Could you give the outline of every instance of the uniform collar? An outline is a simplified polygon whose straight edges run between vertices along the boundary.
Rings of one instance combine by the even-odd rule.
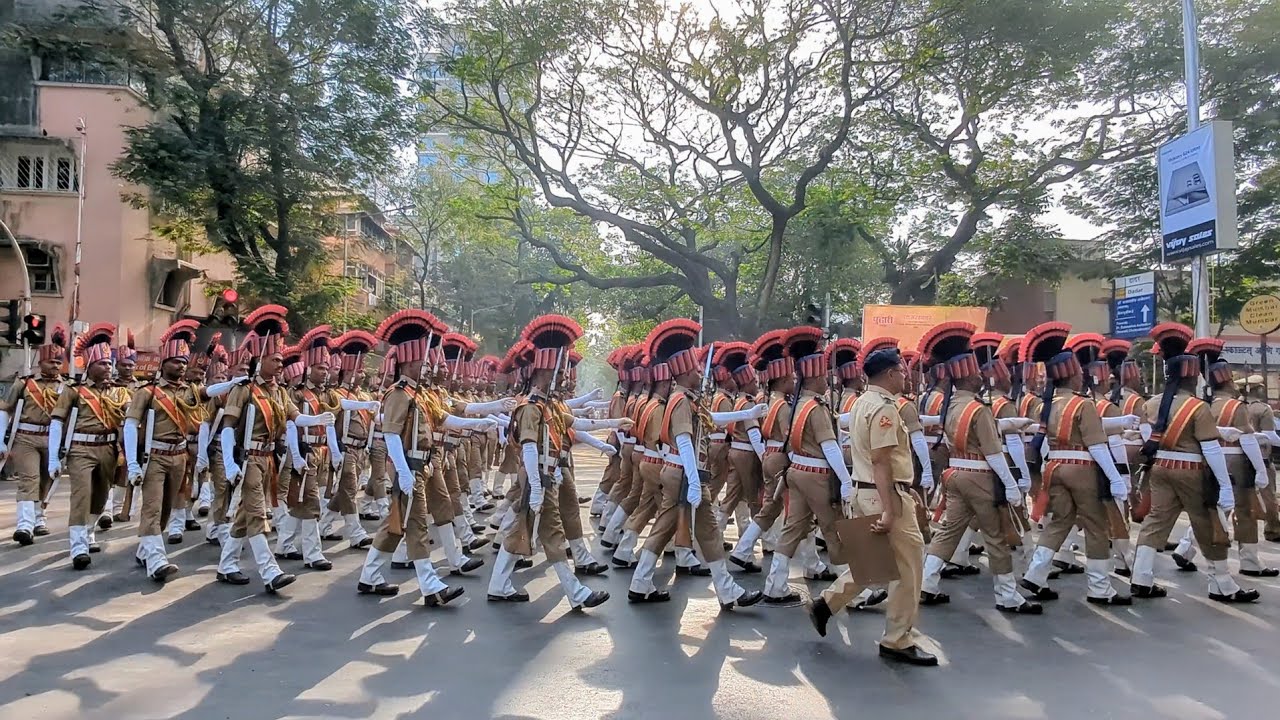
[[[952,401],[963,399],[972,399],[976,398],[976,394],[972,391],[958,389],[954,389],[952,393]]]
[[[891,393],[884,388],[873,383],[869,383],[866,387],[864,394],[876,394],[887,400],[892,401],[899,397],[898,395]]]

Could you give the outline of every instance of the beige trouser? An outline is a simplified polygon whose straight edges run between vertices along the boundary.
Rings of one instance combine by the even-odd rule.
[[[327,447],[312,445],[311,450],[307,455],[305,468],[301,473],[294,471],[291,466],[288,472],[289,484],[286,500],[289,515],[300,520],[311,520],[318,519],[320,512],[320,488],[322,483],[326,481],[329,468],[329,453]]]
[[[923,541],[916,519],[915,502],[904,485],[898,484],[895,496],[898,505],[893,525],[888,535],[899,576],[898,580],[890,584],[888,600],[885,607],[886,628],[879,644],[892,649],[905,649],[917,644],[924,636],[915,629],[918,615],[923,563]],[[834,610],[847,606],[864,589],[854,581],[850,570],[846,569],[821,595],[828,607]],[[874,489],[857,488],[852,503],[855,514],[859,516],[880,515],[883,509],[878,491]]]
[[[642,532],[658,512],[662,494],[661,477],[664,464],[642,461],[633,464],[635,476],[631,497],[637,498],[627,516],[626,529],[638,534]]]
[[[1267,461],[1268,486],[1258,490],[1265,512],[1264,537],[1270,541],[1280,540],[1280,510],[1275,492],[1275,486],[1277,478],[1274,461]]]
[[[561,515],[560,494],[555,487],[545,488],[543,501],[538,516],[529,510],[529,486],[526,474],[522,470],[518,475],[516,486],[516,501],[512,504],[516,520],[506,537],[503,546],[507,552],[525,557],[533,555],[531,540],[536,519],[538,541],[550,564],[567,560],[565,549],[566,539]],[[573,506],[576,509],[576,496]]]
[[[116,471],[117,453],[115,445],[85,445],[73,444],[68,452],[66,465],[70,481],[71,492],[68,525],[73,527],[87,525],[94,521],[102,512]]]
[[[621,465],[621,460],[622,450],[610,457],[599,486],[599,491],[607,495],[609,495],[618,479]]]
[[[245,538],[267,533],[270,527],[270,509],[275,505],[276,463],[273,454],[251,454],[246,458],[240,481],[240,498],[231,527],[230,535],[234,538]]]
[[[211,443],[209,451],[209,472],[213,490],[209,516],[215,524],[227,524],[230,520],[227,516],[230,495],[230,489],[226,479],[222,462],[221,451],[217,446]]]
[[[835,481],[838,500],[838,482],[830,472],[816,473],[798,470],[794,465],[788,469],[786,479],[787,504],[785,520],[780,539],[776,547],[776,552],[788,558],[794,557],[798,545],[813,531],[815,522],[822,531],[830,552],[833,557],[845,557],[835,526],[836,521],[842,517],[838,504],[833,506],[831,483]]]
[[[340,469],[337,486],[328,503],[327,508],[332,511],[344,516],[357,513],[356,497],[359,487],[359,472],[367,458],[368,453],[361,442],[355,442],[343,453],[343,463]]]
[[[730,445],[726,439],[725,441],[711,441],[707,454],[707,466],[710,478],[709,486],[712,500],[719,497],[721,491],[729,481],[729,476],[733,469],[728,460]]]
[[[748,505],[749,511],[753,515],[759,512],[762,506],[760,499],[761,469],[760,459],[753,450],[731,450],[728,458],[734,472],[730,474],[721,508],[726,517],[731,515],[739,503],[744,502]]]
[[[387,469],[387,449],[384,441],[376,438],[369,450],[370,477],[364,489],[365,495],[376,500],[386,497],[387,493],[386,487]]]
[[[1162,550],[1180,514],[1185,511],[1188,515],[1193,532],[1206,559],[1212,561],[1227,560],[1228,545],[1215,543],[1214,523],[1211,514],[1214,510],[1206,505],[1206,501],[1216,501],[1216,498],[1205,498],[1204,481],[1200,470],[1166,468],[1157,464],[1150,472],[1151,508],[1143,523],[1138,536],[1138,544]]]
[[[516,448],[508,441],[503,447],[501,460],[499,464],[499,472],[502,474],[516,474],[520,469],[520,461],[519,459],[520,451]]]
[[[1085,557],[1092,560],[1104,560],[1110,558],[1110,527],[1106,510],[1099,496],[1098,469],[1096,465],[1076,465],[1062,464],[1054,468],[1049,478],[1048,523],[1039,538],[1038,545],[1056,551],[1060,549],[1073,527],[1079,526],[1085,534]]]
[[[460,461],[461,449],[446,450],[443,474],[450,499],[453,517],[463,515],[463,504],[468,497],[460,482],[460,473],[466,473],[465,463]]]
[[[558,501],[564,535],[567,540],[574,540],[583,538],[584,534],[581,514],[578,507],[578,500],[575,475],[572,468],[562,468],[562,479],[558,487]]]
[[[431,516],[433,524],[440,526],[451,524],[456,514],[451,494],[447,484],[443,458],[437,457],[437,461],[432,463],[425,489],[426,495],[426,510]]]
[[[1232,480],[1235,502],[1233,539],[1241,544],[1255,544],[1259,542],[1258,522],[1260,518],[1254,512],[1253,497],[1257,490],[1254,486],[1254,472],[1252,464],[1242,455],[1228,455],[1227,460],[1229,475]]]
[[[142,506],[137,537],[160,535],[168,525],[173,508],[185,506],[186,498],[182,496],[183,487],[187,478],[188,454],[184,451],[174,454],[152,453],[148,459],[141,488],[141,498]]]
[[[786,470],[790,463],[785,452],[775,451],[766,454],[762,462],[762,477],[763,481],[762,504],[760,509],[752,519],[763,531],[769,531],[784,509],[783,499],[781,495],[776,498],[780,474]]]
[[[689,515],[689,507],[686,503],[685,488],[685,474],[683,469],[664,463],[658,475],[659,499],[654,525],[644,545],[645,550],[660,556],[676,534],[681,515]],[[724,551],[711,502],[710,487],[704,483],[701,488],[702,501],[695,511],[693,531],[703,559],[709,564],[723,559]],[[660,466],[646,463],[656,468]]]
[[[430,552],[428,522],[428,486],[432,484],[433,469],[429,467],[415,473],[415,478],[411,504],[408,495],[402,492],[398,482],[393,483],[390,496],[390,511],[375,536],[372,547],[383,553],[394,553],[403,537],[409,561],[428,559]]]
[[[20,432],[15,435],[10,452],[9,462],[17,482],[17,500],[40,502],[51,486],[53,480],[47,475],[48,457],[48,434],[31,434]]]
[[[620,450],[617,476],[610,490],[610,500],[623,507],[629,512],[627,504],[635,475],[634,465],[635,457],[632,444],[624,444]]]
[[[996,499],[1003,500],[1003,493],[998,499],[995,495],[995,486],[1000,482],[994,473],[957,468],[946,471],[944,485],[946,506],[940,529],[934,535],[928,549],[928,554],[950,561],[966,531],[975,526],[982,533],[992,573],[998,575],[1013,573],[1012,552],[1004,537],[1001,514],[1009,511],[1007,505],[996,506]]]

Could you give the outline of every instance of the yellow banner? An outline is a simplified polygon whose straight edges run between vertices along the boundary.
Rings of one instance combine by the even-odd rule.
[[[869,305],[863,308],[862,342],[883,336],[896,337],[899,341],[899,347],[904,350],[916,350],[920,340],[929,329],[943,322],[956,321],[973,323],[979,332],[984,331],[988,313],[987,308],[973,307]]]

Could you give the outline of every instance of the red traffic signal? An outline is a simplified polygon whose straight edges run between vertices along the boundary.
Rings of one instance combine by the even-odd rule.
[[[223,300],[228,303],[234,303],[238,301],[238,292],[232,288],[225,288],[220,295]]]

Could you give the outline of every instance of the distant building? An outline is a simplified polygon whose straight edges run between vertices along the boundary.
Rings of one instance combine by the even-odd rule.
[[[417,262],[416,254],[396,229],[388,223],[381,211],[368,200],[341,203],[337,210],[342,222],[340,234],[325,239],[332,256],[332,273],[358,282],[360,289],[352,296],[344,300],[341,315],[370,315],[379,320],[400,309],[417,306],[411,273]]]

